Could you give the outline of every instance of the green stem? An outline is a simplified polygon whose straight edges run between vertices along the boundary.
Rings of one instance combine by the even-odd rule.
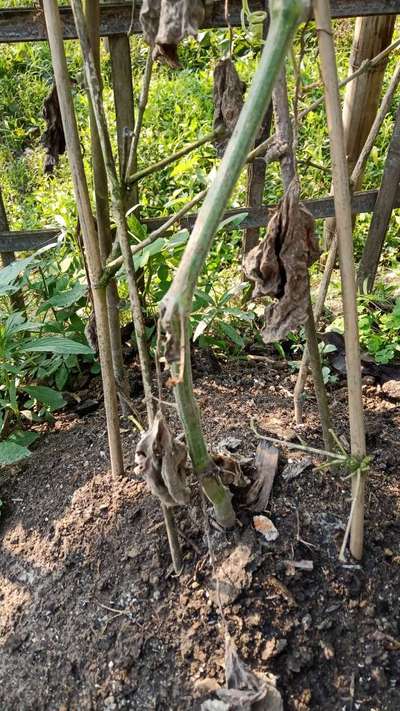
[[[199,412],[193,393],[188,328],[194,290],[226,205],[246,160],[271,98],[273,87],[297,24],[309,3],[304,0],[270,0],[271,22],[268,38],[263,51],[259,67],[253,80],[248,97],[215,178],[197,218],[193,231],[171,287],[161,304],[162,326],[168,337],[167,354],[175,380],[175,395],[184,429],[195,473],[201,476],[204,492],[213,504],[217,520],[224,526],[234,525],[235,519],[230,492],[222,485],[208,451],[201,427]]]

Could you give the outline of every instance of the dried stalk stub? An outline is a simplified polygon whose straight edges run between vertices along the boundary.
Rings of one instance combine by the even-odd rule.
[[[178,44],[187,36],[196,36],[205,16],[205,8],[203,0],[144,0],[140,14],[140,21],[142,26],[144,39],[153,49],[153,59],[159,59],[173,68],[179,68],[180,65],[177,52]]]
[[[219,156],[223,155],[225,149],[231,135],[235,127],[244,103],[244,95],[246,87],[245,83],[241,81],[235,66],[231,59],[227,58],[217,63],[214,72],[214,86],[213,90],[214,106],[214,112],[213,125],[214,131],[218,132],[218,138],[214,143]]]
[[[143,435],[136,448],[135,459],[135,474],[145,478],[151,491],[165,506],[170,507],[188,504],[190,492],[186,482],[186,470],[187,452],[185,446],[173,438],[168,428],[167,422],[161,412],[158,412],[150,429]]]
[[[279,207],[269,222],[265,239],[247,254],[244,264],[244,271],[249,280],[255,283],[253,298],[268,296],[275,298],[277,302],[266,307],[265,314],[266,325],[262,332],[264,342],[269,343],[283,339],[289,333],[305,323],[308,317],[308,268],[318,259],[320,252],[315,232],[313,216],[299,202],[299,193],[300,189],[298,180],[294,178]]]

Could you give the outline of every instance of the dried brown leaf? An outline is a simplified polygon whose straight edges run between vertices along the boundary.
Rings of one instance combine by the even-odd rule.
[[[244,477],[239,460],[229,454],[222,452],[212,453],[212,457],[220,472],[221,479],[225,486],[234,486],[240,488],[248,485],[248,480]]]
[[[153,49],[153,59],[159,58],[173,68],[180,67],[177,53],[177,46],[183,38],[190,35],[195,36],[206,15],[203,0],[144,0],[141,7],[140,20],[142,26],[144,39]]]
[[[44,165],[44,173],[53,173],[54,169],[58,163],[60,155],[65,154],[66,145],[64,132],[57,90],[54,85],[52,89],[44,101],[43,110],[43,115],[46,122],[47,128],[42,136],[41,141],[46,150],[46,155]]]
[[[234,643],[231,637],[227,634],[225,646],[225,658],[226,688],[216,691],[217,700],[208,700],[202,704],[201,709],[203,711],[283,711],[283,705],[280,693],[271,682],[256,675],[240,660]]]
[[[243,106],[243,97],[245,89],[245,84],[241,81],[234,64],[231,59],[227,58],[220,61],[216,66],[214,72],[214,87],[213,91],[214,99],[214,111],[213,128],[223,137],[214,142],[220,156],[223,153],[229,139],[232,134]]]
[[[173,438],[169,430],[165,419],[161,412],[158,412],[150,429],[143,436],[136,447],[135,460],[136,464],[135,473],[145,478],[152,493],[159,498],[163,504],[170,507],[187,504],[189,499],[189,491],[186,483],[185,470],[187,455],[185,446]]]
[[[277,299],[277,303],[267,306],[265,312],[266,325],[262,333],[263,339],[266,343],[283,339],[289,332],[295,330],[307,321],[308,295],[308,267],[319,257],[319,250],[315,233],[313,216],[299,202],[299,183],[296,178],[291,184],[279,207],[269,222],[265,239],[248,254],[243,265],[247,277],[256,284],[252,297],[269,296]]]

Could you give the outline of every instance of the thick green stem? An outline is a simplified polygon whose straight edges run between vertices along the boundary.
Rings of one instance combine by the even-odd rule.
[[[195,474],[200,480],[204,493],[213,505],[216,519],[220,525],[226,528],[234,526],[236,518],[231,501],[231,494],[221,481],[216,467],[208,451],[201,427],[199,408],[193,394],[193,385],[190,358],[190,345],[189,332],[186,324],[184,328],[184,363],[183,377],[180,378],[179,367],[176,363],[172,367],[173,374],[176,378],[175,395],[179,413],[184,429],[190,456]]]
[[[308,5],[305,0],[271,0],[270,7],[271,21],[270,28],[258,68],[249,91],[248,98],[244,106],[217,173],[197,218],[193,231],[171,287],[162,303],[163,325],[166,331],[171,331],[170,324],[180,318],[180,314],[189,314],[195,287],[211,245],[221,217],[252,145],[271,98],[274,85],[295,29]]]
[[[302,0],[270,0],[271,22],[268,38],[263,51],[259,67],[253,80],[247,99],[216,176],[198,216],[190,239],[171,287],[161,305],[162,323],[164,330],[168,335],[168,355],[176,380],[175,395],[185,432],[194,469],[202,478],[202,483],[205,493],[213,503],[217,519],[225,526],[234,524],[234,515],[230,493],[215,475],[215,470],[202,433],[198,408],[193,394],[188,331],[188,322],[195,288],[227,202],[243,167],[271,98],[273,87],[295,29],[309,3]],[[182,338],[184,338],[184,353],[182,347]]]

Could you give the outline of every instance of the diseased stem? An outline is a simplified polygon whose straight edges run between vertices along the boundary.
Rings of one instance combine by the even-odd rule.
[[[220,483],[215,477],[215,470],[202,433],[198,410],[193,394],[188,331],[188,320],[190,315],[194,290],[227,202],[243,167],[271,98],[273,87],[296,27],[309,3],[299,0],[271,0],[270,6],[271,22],[267,41],[264,46],[259,66],[252,82],[248,96],[215,178],[199,213],[187,246],[171,287],[161,304],[161,323],[168,338],[166,354],[175,377],[175,394],[185,432],[194,469],[199,474],[203,475],[202,485],[206,494],[213,503],[217,518],[222,522],[227,513],[227,519],[233,519],[234,515],[229,492],[221,488]],[[182,341],[184,337],[184,353],[182,353]]]
[[[338,237],[344,319],[350,428],[351,452],[353,456],[364,457],[366,450],[361,381],[361,371],[353,248],[352,229],[351,196],[348,175],[347,162],[338,82],[337,69],[329,2],[328,0],[314,0],[314,13],[318,35],[322,77],[324,82],[329,135],[331,151],[335,207]],[[356,477],[352,478],[352,497],[356,501],[352,518],[350,550],[355,559],[361,559],[363,550],[364,508],[365,489],[364,476],[358,492]]]
[[[285,71],[283,67],[280,73],[273,92],[273,102],[277,136],[280,141],[286,141],[288,145],[287,153],[281,158],[281,174],[285,190],[288,190],[292,181],[296,176],[296,168],[295,139],[289,112],[289,106]],[[307,272],[307,282],[304,286],[308,291],[308,318],[304,325],[308,350],[309,350],[313,382],[318,405],[325,448],[331,451],[334,447],[333,439],[331,433],[331,421],[325,384],[323,380],[318,342],[310,295],[310,286]]]
[[[137,160],[137,151],[142,128],[144,115],[148,100],[152,71],[154,62],[152,56],[152,51],[150,48],[149,50],[147,58],[142,87],[139,99],[138,111],[134,133],[130,148],[125,175],[125,182],[127,182],[132,172],[135,168]]]
[[[89,101],[89,114],[94,187],[95,191],[96,214],[97,228],[101,260],[104,265],[109,256],[112,246],[112,241],[109,208],[107,177],[104,164],[97,127],[91,103]],[[119,313],[118,303],[119,299],[117,284],[111,279],[107,286],[107,302],[114,375],[119,389],[124,395],[129,396],[129,386],[126,375],[123,360]],[[98,0],[85,0],[84,8],[90,30],[90,40],[93,53],[99,75],[100,75],[100,45],[99,26],[100,16]],[[127,415],[126,405],[120,396],[120,401],[122,412]]]

